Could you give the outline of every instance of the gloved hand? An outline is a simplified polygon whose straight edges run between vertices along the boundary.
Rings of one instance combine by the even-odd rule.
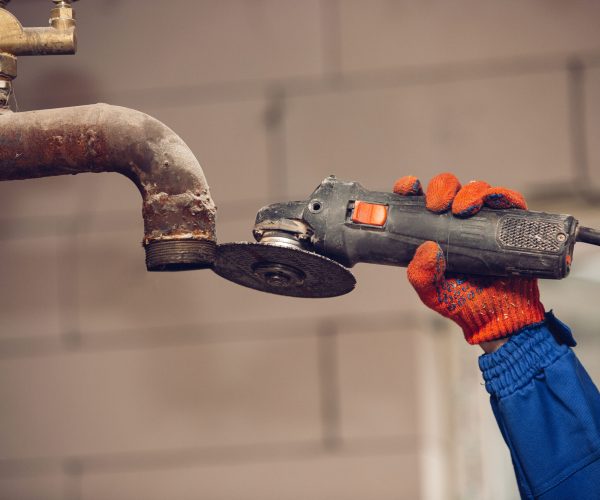
[[[526,326],[544,321],[544,308],[540,301],[537,278],[493,278],[445,274],[446,264],[442,249],[436,242],[428,241],[419,247],[407,270],[408,278],[423,302],[432,309],[457,323],[463,330],[465,338],[470,344],[480,344],[508,337]],[[443,172],[431,180],[426,193],[426,208],[440,214],[451,209],[456,217],[468,217],[477,213],[484,205],[496,209],[516,208],[527,209],[525,201],[520,193],[500,187],[493,187],[482,181],[473,181],[463,187],[453,174]],[[394,184],[394,192],[406,196],[423,194],[420,181],[416,177],[408,176],[400,179]]]

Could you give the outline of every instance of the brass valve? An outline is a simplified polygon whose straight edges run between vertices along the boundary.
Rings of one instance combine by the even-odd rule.
[[[15,56],[28,55],[41,55],[72,54],[76,53],[75,16],[71,4],[71,0],[52,0],[55,5],[51,12],[50,27],[44,27],[24,28],[15,16],[5,9],[0,9],[0,53],[8,53]],[[8,0],[1,0],[6,4]]]
[[[75,29],[75,15],[72,5],[75,0],[52,0],[54,6],[51,10],[49,22],[50,27],[42,27],[24,28],[16,17],[5,9],[11,0],[0,0],[0,81],[9,83],[0,85],[0,111],[7,108],[7,103],[11,88],[11,81],[17,77],[17,56],[73,54],[76,52],[77,44]]]

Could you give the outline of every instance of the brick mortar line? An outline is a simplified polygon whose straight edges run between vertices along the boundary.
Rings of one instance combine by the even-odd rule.
[[[427,85],[455,81],[465,81],[561,71],[566,71],[569,60],[576,56],[588,68],[600,68],[600,49],[585,51],[575,51],[567,53],[465,61],[402,67],[376,68],[365,70],[341,71],[332,78],[330,74],[325,73],[313,76],[302,76],[265,79],[235,80],[192,85],[138,89],[132,88],[100,93],[99,98],[123,105],[142,105],[149,110],[195,105],[205,103],[268,100],[270,89],[280,88],[290,97],[326,94],[335,91],[377,90],[383,88],[411,85]],[[75,99],[79,96],[70,89],[69,95]],[[157,102],[155,97],[158,93],[163,97]],[[59,93],[58,97],[67,96]],[[146,105],[151,101],[153,105]]]
[[[189,466],[240,465],[329,458],[339,458],[399,455],[416,451],[419,444],[419,435],[384,435],[370,438],[351,438],[333,450],[324,446],[321,440],[317,439],[312,440],[230,446],[198,447],[183,449],[170,449],[78,455],[66,457],[56,456],[0,460],[0,480],[5,479],[25,478],[75,473],[81,476],[96,474],[105,474],[131,472],[147,470],[170,470]]]
[[[311,337],[317,338],[319,334],[319,325],[325,321],[335,325],[339,335],[371,334],[392,329],[399,329],[398,325],[402,324],[402,329],[415,328],[424,324],[426,329],[432,327],[425,314],[409,312],[386,311],[374,313],[355,315],[317,316],[308,321],[304,318],[291,319],[255,320],[231,323],[194,324],[106,331],[93,333],[87,332],[65,332],[58,335],[0,338],[0,362],[18,359],[79,353],[116,352],[165,348],[200,344],[278,341]],[[298,324],[297,329],[291,329],[290,325]],[[281,326],[285,326],[286,333],[282,333]],[[244,334],[239,334],[240,329],[244,330]]]

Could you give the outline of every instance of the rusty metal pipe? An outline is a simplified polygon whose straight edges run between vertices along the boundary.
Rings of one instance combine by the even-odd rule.
[[[132,180],[138,188],[143,198],[144,240],[147,268],[151,271],[165,271],[206,268],[212,266],[216,246],[215,225],[216,210],[202,168],[191,151],[177,135],[161,122],[141,112],[121,107],[104,104],[17,113],[0,114],[0,181],[34,178],[90,172],[118,172]]]

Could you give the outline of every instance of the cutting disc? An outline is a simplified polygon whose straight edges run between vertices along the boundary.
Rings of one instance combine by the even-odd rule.
[[[267,244],[242,242],[218,245],[216,261],[213,270],[220,276],[241,285],[265,292],[296,297],[319,298],[339,296],[352,291],[356,282],[352,274],[348,269],[336,262],[321,255],[297,248]]]

